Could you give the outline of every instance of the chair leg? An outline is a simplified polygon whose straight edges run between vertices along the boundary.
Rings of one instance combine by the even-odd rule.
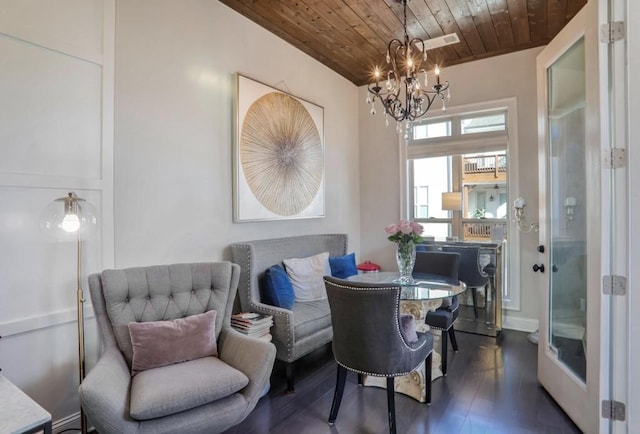
[[[286,375],[287,389],[287,393],[294,392],[295,392],[294,383],[294,363],[292,362],[287,362],[286,365]]]
[[[474,311],[474,316],[476,320],[478,318],[477,305],[477,296],[475,288],[471,288],[472,294],[473,307]]]
[[[394,384],[394,377],[387,377],[387,383],[386,387],[387,391],[388,409],[389,426],[389,430],[390,434],[396,434],[395,406],[395,400],[394,393],[395,395]]]
[[[494,286],[492,279],[492,277],[490,277],[487,283],[484,288],[484,308],[486,309],[488,306],[488,295],[489,293],[493,294],[493,290]]]
[[[346,381],[347,369],[342,366],[338,364],[337,371],[337,375],[333,401],[328,422],[331,425],[333,425],[337,417],[343,394]]]
[[[445,376],[447,375],[447,352],[448,354],[447,331],[442,329],[441,334],[441,369],[444,377]]]
[[[426,388],[425,393],[425,404],[430,405],[431,403],[432,378],[432,359],[433,351],[431,351],[427,357],[425,361],[425,384]]]
[[[448,331],[449,337],[451,341],[452,346],[455,352],[458,352],[458,347],[454,329],[453,324],[449,329]]]

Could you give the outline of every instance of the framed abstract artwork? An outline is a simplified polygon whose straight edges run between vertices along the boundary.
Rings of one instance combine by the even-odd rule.
[[[235,101],[234,178],[234,221],[240,222],[324,217],[324,108],[243,76],[237,73],[237,93]]]

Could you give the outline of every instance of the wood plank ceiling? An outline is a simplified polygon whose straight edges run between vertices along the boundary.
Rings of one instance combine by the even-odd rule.
[[[384,65],[388,41],[394,38],[403,39],[403,2],[396,0],[220,0],[220,1],[301,50],[359,86],[371,82],[371,74],[375,65]],[[409,0],[407,14],[407,26],[409,37],[428,39],[456,32],[461,42],[429,51],[428,70],[437,64],[445,67],[547,44],[585,4],[588,0]]]

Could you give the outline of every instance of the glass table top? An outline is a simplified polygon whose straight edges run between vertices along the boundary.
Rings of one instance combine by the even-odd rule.
[[[344,280],[354,282],[376,284],[388,284],[401,287],[400,300],[419,300],[423,301],[440,299],[460,294],[466,290],[466,286],[464,282],[447,279],[441,276],[425,274],[414,274],[414,282],[411,284],[400,284],[394,281],[399,278],[399,273],[395,272],[377,272],[373,273],[364,273],[351,276]]]

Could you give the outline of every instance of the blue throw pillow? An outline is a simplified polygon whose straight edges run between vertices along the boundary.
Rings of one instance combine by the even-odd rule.
[[[266,270],[264,277],[262,288],[262,301],[267,304],[291,310],[295,301],[295,294],[289,277],[283,267],[279,265],[275,265]]]
[[[344,279],[350,276],[358,274],[355,258],[355,253],[351,253],[343,256],[329,256],[329,262],[331,270],[331,276]]]

